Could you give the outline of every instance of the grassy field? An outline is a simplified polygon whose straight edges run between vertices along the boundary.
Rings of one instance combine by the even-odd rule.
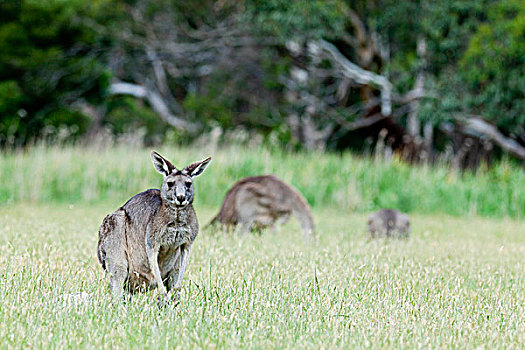
[[[278,150],[232,146],[214,149],[209,147],[171,147],[161,147],[160,152],[180,167],[211,155],[213,159],[205,174],[196,181],[196,200],[199,204],[211,207],[219,206],[227,190],[236,181],[246,176],[273,173],[300,190],[314,208],[331,207],[364,213],[381,208],[389,207],[408,212],[427,213],[444,213],[457,216],[472,215],[499,217],[525,218],[525,172],[523,168],[504,160],[497,163],[489,170],[480,170],[477,174],[469,173],[461,174],[445,166],[425,166],[411,167],[399,161],[385,162],[366,158],[362,159],[350,154],[296,153],[292,154]],[[116,147],[50,147],[38,146],[14,153],[0,153],[0,205],[23,202],[76,204],[83,203],[98,204],[102,202],[122,203],[131,196],[148,188],[160,186],[161,176],[153,170],[148,150],[121,145]]]
[[[150,162],[148,149],[117,147],[36,147],[0,155],[0,348],[216,348],[386,348],[522,348],[525,335],[525,171],[504,159],[489,170],[462,174],[443,166],[410,167],[398,161],[387,162],[358,158],[349,154],[296,153],[232,146],[220,149],[164,147],[159,150],[179,167],[213,154],[214,160],[203,176],[196,180],[196,208],[202,227],[215,214],[226,191],[238,178],[272,172],[298,188],[313,206],[318,238],[314,243],[303,243],[298,224],[293,220],[278,232],[267,232],[263,235],[237,236],[205,227],[195,242],[179,305],[158,309],[155,292],[135,296],[125,304],[111,301],[108,283],[96,258],[97,231],[103,217],[139,191],[160,185],[161,179]],[[394,207],[411,213],[413,234],[408,241],[368,241],[365,231],[367,213],[380,207]],[[86,292],[92,299],[78,305],[64,302],[64,294]]]
[[[522,348],[525,341],[525,222],[516,220],[470,217],[460,218],[443,215],[413,215],[413,234],[408,241],[367,241],[365,233],[365,215],[319,208],[314,211],[318,229],[318,240],[310,245],[302,242],[298,224],[293,220],[278,232],[239,237],[203,228],[195,243],[179,306],[158,309],[154,293],[139,295],[124,305],[110,302],[108,284],[96,259],[97,229],[104,215],[120,205],[122,201],[104,205],[22,204],[0,207],[0,348],[191,348],[365,348]],[[59,295],[81,291],[92,294],[91,302],[75,306],[63,304]],[[201,225],[207,222],[215,212],[215,207],[196,206]]]

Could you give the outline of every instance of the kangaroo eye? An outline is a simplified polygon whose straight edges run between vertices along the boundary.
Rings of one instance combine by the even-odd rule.
[[[167,184],[168,188],[172,188],[173,187],[175,182],[171,181],[167,182]]]

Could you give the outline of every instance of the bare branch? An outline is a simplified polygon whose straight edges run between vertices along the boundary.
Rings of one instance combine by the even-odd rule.
[[[168,106],[165,102],[160,94],[155,91],[146,88],[140,85],[121,82],[110,84],[109,91],[110,95],[120,95],[118,94],[130,95],[139,98],[145,98],[153,109],[160,117],[163,121],[176,128],[182,130],[187,130],[189,126],[186,121],[172,114]]]
[[[109,94],[112,95],[124,94],[125,95],[131,95],[138,98],[145,98],[147,94],[147,89],[142,86],[134,84],[129,83],[117,82],[119,83],[114,83],[110,85],[109,90]]]
[[[393,100],[398,103],[401,104],[410,104],[412,101],[421,99],[426,98],[436,99],[437,95],[423,89],[418,89],[417,87],[400,96],[393,96]]]
[[[355,30],[357,39],[360,43],[363,43],[367,41],[367,35],[365,27],[363,23],[355,11],[350,8],[348,8],[347,13],[348,13],[348,17],[351,23]]]
[[[369,36],[363,22],[359,17],[355,11],[350,8],[347,11],[349,20],[355,31],[355,39],[347,37],[345,41],[351,45],[358,54],[360,62],[359,62],[363,67],[368,68],[373,60],[374,56],[378,53],[377,46],[373,35]]]
[[[460,119],[466,128],[483,135],[498,145],[503,149],[515,156],[525,161],[525,148],[516,141],[503,135],[495,126],[487,122],[480,117],[476,116],[473,116],[468,118],[462,118]]]
[[[418,115],[419,106],[420,104],[419,99],[413,99],[410,103],[410,109],[407,120],[407,124],[408,132],[413,136],[419,136],[420,134],[421,124]],[[421,66],[416,77],[413,92],[417,94],[423,95],[424,93],[425,73]],[[426,58],[426,41],[422,35],[420,35],[417,40],[417,52],[418,58],[422,64],[424,63]]]
[[[368,127],[388,118],[390,118],[389,116],[385,116],[381,114],[378,113],[366,118],[359,119],[355,121],[351,122],[348,122],[340,120],[337,121],[339,125],[343,128],[348,131],[353,131],[364,128]]]
[[[349,61],[334,45],[324,40],[319,40],[314,44],[310,44],[317,46],[328,53],[343,69],[342,74],[347,77],[360,84],[367,85],[371,84],[380,88],[381,92],[381,107],[382,113],[386,116],[390,115],[392,111],[391,101],[392,97],[392,85],[389,80],[382,76],[370,71],[368,71]]]

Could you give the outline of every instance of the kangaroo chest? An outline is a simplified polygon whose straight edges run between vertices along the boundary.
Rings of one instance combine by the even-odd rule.
[[[183,224],[175,222],[169,222],[162,230],[161,238],[160,242],[161,246],[165,246],[176,247],[188,243],[192,242],[192,234],[190,226]]]

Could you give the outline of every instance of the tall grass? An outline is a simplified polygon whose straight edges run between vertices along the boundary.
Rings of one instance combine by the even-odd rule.
[[[237,180],[246,176],[273,173],[295,186],[302,192],[313,207],[337,207],[345,210],[364,212],[384,207],[390,207],[409,212],[430,213],[440,212],[455,215],[471,214],[489,216],[525,217],[525,173],[522,168],[505,161],[496,164],[493,168],[475,173],[461,174],[445,166],[419,166],[413,167],[399,161],[386,162],[359,158],[347,153],[341,155],[320,153],[288,153],[283,151],[235,146],[217,149],[166,146],[158,150],[179,167],[210,155],[214,158],[209,168],[196,182],[196,200],[201,206],[218,207],[229,187]],[[159,187],[162,178],[154,170],[149,157],[149,150],[121,145],[109,148],[68,146],[63,148],[46,146],[36,146],[24,151],[2,154],[0,160],[0,202],[7,204],[22,202],[94,203],[110,201],[120,205],[133,195],[148,188]]]
[[[185,349],[189,348],[248,349],[353,349],[358,348],[521,349],[525,341],[524,221],[479,218],[453,218],[441,215],[413,215],[413,231],[409,240],[368,242],[364,232],[365,214],[347,214],[341,211],[315,210],[319,235],[316,244],[304,244],[297,221],[292,220],[278,232],[268,231],[261,235],[238,236],[210,228],[203,228],[193,245],[189,267],[185,275],[180,306],[157,307],[155,291],[136,295],[125,304],[111,303],[109,284],[96,258],[97,228],[109,208],[104,205],[86,206],[17,204],[0,210],[0,348],[47,348]],[[76,307],[63,303],[62,294],[76,292],[89,292],[93,299]],[[197,208],[199,220],[205,222],[215,213],[211,208]]]

